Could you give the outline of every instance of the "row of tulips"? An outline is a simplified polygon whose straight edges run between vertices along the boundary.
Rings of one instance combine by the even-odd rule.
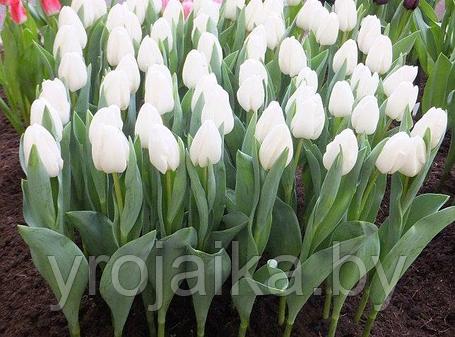
[[[255,298],[260,295],[280,296],[279,324],[284,325],[283,336],[290,336],[295,319],[315,289],[325,283],[324,319],[331,317],[329,336],[334,336],[341,310],[350,290],[364,277],[368,278],[357,319],[371,302],[371,309],[364,336],[368,336],[377,315],[400,278],[432,238],[455,219],[455,207],[442,208],[448,197],[436,194],[417,195],[443,139],[447,125],[447,112],[434,106],[412,125],[418,90],[414,83],[418,68],[403,64],[415,41],[405,38],[393,44],[388,36],[391,30],[374,15],[368,15],[352,0],[337,0],[332,8],[313,0],[286,6],[275,0],[227,1],[221,4],[207,0],[195,1],[188,15],[182,3],[172,0],[163,7],[156,1],[128,1],[108,9],[94,1],[74,0],[71,6],[61,8],[53,51],[53,80],[44,80],[31,107],[31,123],[21,141],[21,162],[27,177],[22,183],[26,225],[18,228],[30,248],[35,264],[61,303],[72,336],[79,336],[78,311],[89,277],[88,257],[110,256],[103,264],[99,291],[111,310],[115,337],[121,335],[135,296],[140,294],[146,308],[158,300],[161,305],[146,313],[152,335],[165,336],[166,313],[175,294],[175,278],[193,288],[202,280],[206,291],[191,293],[197,321],[197,336],[204,336],[210,304],[228,278],[232,276],[232,299],[240,317],[239,337],[246,335]],[[118,267],[117,262],[130,254],[136,256],[148,270],[145,281],[135,262]],[[376,218],[386,193],[391,202],[389,215],[377,229]],[[239,273],[231,273],[230,244],[237,244]],[[185,255],[200,261],[198,266],[173,263]],[[73,282],[68,294],[59,287],[70,275]],[[115,275],[126,289],[136,289],[128,294],[117,291]],[[332,281],[331,274],[338,274],[344,293],[335,291],[340,285]],[[54,256],[61,270],[58,278],[49,256]],[[299,184],[305,190],[303,203],[296,198]],[[352,258],[362,262],[363,269],[347,262]],[[80,248],[75,242],[76,232],[83,242]],[[391,190],[385,190],[390,175]],[[265,265],[259,258],[271,258]]]

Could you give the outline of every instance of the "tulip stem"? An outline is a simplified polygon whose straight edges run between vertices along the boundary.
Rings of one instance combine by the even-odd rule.
[[[355,319],[354,319],[356,323],[359,323],[362,316],[368,303],[369,295],[369,288],[366,288],[364,292],[360,303],[355,316]]]
[[[241,320],[238,337],[245,337],[248,328],[249,322],[245,320]]]
[[[286,311],[286,298],[287,297],[283,296],[281,298],[280,296],[279,308],[278,323],[281,327],[284,324]]]
[[[364,331],[362,335],[362,337],[369,337],[372,329],[374,325],[376,318],[379,312],[379,311],[374,308],[373,308],[368,318],[368,320]]]
[[[332,301],[332,287],[329,285],[327,285],[326,288],[325,298],[323,310],[323,319],[326,320],[329,318],[331,309]]]
[[[172,201],[172,173],[169,169],[169,171],[165,173],[164,178],[165,182],[166,206],[167,211],[168,215],[170,212]],[[171,228],[166,228],[167,235],[171,235]],[[171,223],[166,225],[171,226]]]
[[[375,186],[376,181],[379,175],[379,171],[376,169],[374,169],[374,172],[370,181],[369,182],[364,194],[362,198],[362,201],[361,206],[358,210],[358,218],[360,218],[360,216],[365,207],[369,197]]]
[[[283,337],[290,337],[291,335],[292,330],[293,328],[293,324],[292,324],[288,322],[287,322],[285,330],[283,334]]]
[[[118,211],[119,209],[119,214],[122,214],[123,210],[123,199],[121,189],[120,179],[118,174],[116,173],[112,173],[113,180],[114,184],[114,189],[117,201]]]

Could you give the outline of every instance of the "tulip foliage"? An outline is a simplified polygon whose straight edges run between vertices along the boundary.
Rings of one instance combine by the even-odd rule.
[[[89,257],[108,257],[97,263],[102,274],[98,289],[111,310],[115,337],[121,335],[135,296],[141,296],[146,309],[151,335],[165,336],[167,311],[178,289],[190,287],[197,323],[197,336],[203,337],[211,302],[231,275],[231,297],[240,317],[239,337],[246,335],[256,296],[273,295],[280,297],[279,323],[283,326],[283,336],[290,336],[295,319],[316,288],[325,285],[324,319],[331,317],[330,336],[334,336],[342,307],[351,289],[366,276],[367,284],[359,310],[359,318],[368,303],[372,305],[364,336],[369,334],[375,318],[398,281],[429,241],[455,219],[455,207],[442,208],[448,197],[436,194],[418,195],[447,129],[447,111],[433,106],[414,126],[411,113],[417,101],[416,67],[404,65],[415,40],[404,38],[393,44],[380,20],[349,0],[337,0],[332,8],[314,0],[284,6],[280,1],[227,1],[221,5],[210,0],[194,2],[192,8],[172,0],[163,7],[160,1],[127,1],[108,9],[97,1],[74,0],[70,7],[63,7],[58,18],[58,27],[49,58],[53,61],[49,78],[40,85],[31,107],[31,123],[21,140],[21,162],[27,178],[22,182],[26,226],[20,226],[20,233],[30,247],[34,262],[62,305],[72,336],[79,336],[78,310],[90,276]],[[389,214],[381,225],[375,222],[385,195],[392,201]],[[61,291],[61,278],[75,280],[68,293]],[[57,277],[50,255],[62,270]],[[303,200],[297,196],[301,187],[305,191]],[[361,260],[362,268],[347,262]],[[408,258],[396,269],[401,256]],[[385,189],[390,175],[391,191]],[[384,273],[389,281],[385,286],[382,282]]]

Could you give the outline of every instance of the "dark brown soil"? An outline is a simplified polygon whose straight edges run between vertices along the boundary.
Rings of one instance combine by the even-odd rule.
[[[18,162],[18,137],[1,116],[0,119],[0,326],[0,337],[68,337],[65,318],[61,312],[51,312],[50,305],[55,303],[53,295],[32,264],[28,249],[17,233],[16,225],[23,223],[20,184],[20,179],[23,175]],[[455,337],[455,227],[453,224],[434,240],[400,282],[391,303],[378,319],[373,332],[374,337],[397,337],[406,336],[415,337],[440,336]],[[87,296],[83,298],[81,312],[81,336],[92,337],[113,337],[109,311],[100,296]],[[228,294],[215,298],[210,312],[207,328],[207,337],[236,337],[239,321]],[[281,331],[276,322],[277,298],[265,297],[258,300],[254,309],[248,337],[281,337]],[[194,337],[194,317],[190,298],[176,298],[168,314],[168,330],[171,337]],[[312,337],[325,336],[328,327],[321,319],[322,297],[312,297],[297,320],[293,336]],[[445,143],[430,175],[425,191],[449,193],[453,197],[455,190],[455,177],[453,173],[440,190],[438,184],[443,168],[443,155],[448,151]],[[124,335],[130,337],[147,336],[147,328],[144,314],[140,301],[136,301],[126,327]],[[354,325],[352,318],[359,298],[351,298],[346,305],[337,336],[344,337],[361,336],[361,327]]]

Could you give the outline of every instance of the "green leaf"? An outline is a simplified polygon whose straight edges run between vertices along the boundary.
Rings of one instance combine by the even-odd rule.
[[[416,41],[419,31],[414,31],[414,32],[409,35],[408,35],[396,42],[393,46],[393,60],[395,60],[402,55],[406,55],[409,54],[413,47]]]
[[[79,310],[81,298],[85,290],[88,280],[89,271],[87,261],[80,249],[68,238],[54,231],[44,228],[18,226],[19,232],[22,237],[29,247],[31,252],[33,262],[37,269],[48,284],[59,302],[63,299],[63,303],[59,303],[68,322],[71,336],[76,337],[80,337],[79,318]]]
[[[87,80],[88,78],[86,85],[80,90],[77,101],[76,106],[74,109],[77,114],[82,118],[80,119],[84,119],[86,118],[86,114],[89,109],[90,96],[91,84],[91,79],[92,67],[90,63],[87,68]]]
[[[447,101],[448,93],[447,89],[449,84],[448,82],[449,78],[452,68],[452,64],[445,55],[441,54],[438,58],[430,75],[426,84],[422,101],[422,111],[425,113],[433,106],[444,108],[448,107],[447,106]]]
[[[403,232],[404,233],[414,225],[418,221],[423,218],[427,216],[435,213],[439,211],[446,202],[448,201],[449,197],[445,195],[439,194],[423,194],[416,197],[413,202],[409,210],[407,220]]]

